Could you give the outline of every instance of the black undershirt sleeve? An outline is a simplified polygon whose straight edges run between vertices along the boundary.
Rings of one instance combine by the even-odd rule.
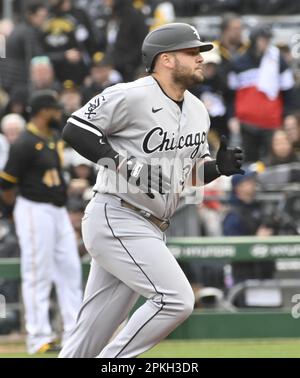
[[[104,163],[108,159],[112,159],[117,167],[119,163],[119,154],[112,149],[104,135],[100,137],[89,131],[75,125],[71,123],[67,123],[63,130],[62,136],[65,141],[75,150],[81,155],[93,162],[101,164],[101,160],[102,158]]]
[[[204,184],[207,184],[219,177],[220,177],[220,174],[217,169],[216,164],[216,160],[209,160],[211,161],[206,161],[204,164]]]

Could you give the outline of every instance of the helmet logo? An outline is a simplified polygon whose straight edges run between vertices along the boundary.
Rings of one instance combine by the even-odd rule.
[[[193,31],[193,34],[198,38],[196,39],[200,40],[200,36],[197,30],[194,26],[189,25]]]

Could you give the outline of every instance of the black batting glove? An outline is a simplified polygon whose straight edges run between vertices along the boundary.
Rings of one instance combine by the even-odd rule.
[[[129,183],[138,186],[142,192],[146,193],[152,200],[154,197],[153,191],[163,194],[170,191],[170,180],[163,174],[161,165],[151,165],[144,162],[138,161],[138,159],[134,157],[130,157],[130,158],[120,163],[119,173],[126,178]]]
[[[241,147],[227,147],[227,138],[223,135],[221,138],[220,146],[216,158],[216,165],[217,169],[221,175],[230,176],[236,174],[241,174],[241,175],[245,174],[245,170],[241,169],[243,158],[243,153]]]

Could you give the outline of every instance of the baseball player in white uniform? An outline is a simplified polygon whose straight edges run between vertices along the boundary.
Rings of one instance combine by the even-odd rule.
[[[92,258],[91,267],[83,304],[79,313],[76,327],[62,349],[59,357],[131,358],[143,353],[163,339],[192,313],[194,306],[194,294],[188,281],[173,255],[166,246],[164,233],[177,206],[182,190],[198,160],[204,161],[204,183],[208,183],[223,174],[228,175],[243,173],[241,169],[242,153],[239,148],[227,148],[226,141],[222,140],[216,159],[210,158],[207,137],[210,124],[208,114],[202,102],[192,95],[187,89],[203,80],[202,68],[203,58],[201,53],[213,48],[212,44],[202,42],[196,29],[185,23],[173,23],[161,27],[149,33],[144,41],[142,51],[147,70],[151,75],[130,83],[118,84],[103,91],[70,117],[62,135],[75,150],[101,167],[94,187],[95,195],[86,208],[82,226],[85,245]],[[126,318],[140,295],[146,298],[146,302],[133,313],[125,327],[113,339],[112,336],[118,327]]]

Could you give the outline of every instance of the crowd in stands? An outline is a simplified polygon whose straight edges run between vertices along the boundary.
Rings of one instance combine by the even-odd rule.
[[[240,15],[247,13],[272,14],[280,15],[300,12],[300,6],[296,1],[279,0],[267,1],[215,0],[162,1],[130,0],[74,0],[24,1],[14,1],[15,19],[9,20],[0,18],[0,34],[6,38],[6,58],[0,60],[0,171],[4,166],[10,146],[26,126],[28,100],[35,90],[51,89],[57,92],[64,109],[62,128],[72,112],[107,87],[123,81],[130,81],[146,75],[142,62],[140,50],[143,39],[149,30],[159,24],[175,21],[176,17],[197,16],[232,11],[223,15],[220,25],[219,37],[214,41],[215,49],[211,52],[203,54],[205,81],[191,91],[205,103],[211,118],[211,131],[209,137],[212,154],[217,150],[221,135],[226,135],[232,145],[240,144],[244,148],[247,173],[244,177],[233,177],[232,184],[222,177],[206,187],[206,199],[202,207],[196,208],[200,232],[210,236],[231,235],[271,235],[283,233],[280,227],[256,199],[255,194],[262,175],[271,167],[286,165],[287,177],[285,184],[299,182],[300,144],[299,78],[294,70],[295,62],[288,40],[284,45],[276,46],[272,41],[272,28],[260,24],[248,31],[249,38],[245,40],[245,28]],[[64,157],[65,173],[69,183],[69,195],[68,208],[72,222],[77,234],[81,255],[86,254],[81,239],[80,224],[85,205],[91,196],[98,168],[66,146]],[[17,241],[8,238],[13,232],[10,209],[0,203],[0,257],[17,255]],[[295,228],[287,233],[300,233]],[[1,248],[13,244],[15,248]],[[12,232],[4,232],[8,227]],[[291,162],[294,169],[289,169]]]
[[[280,14],[278,15],[294,14],[300,11],[300,5],[297,1],[291,0],[273,0],[269,1],[259,0],[169,0],[176,13],[176,17],[186,17],[198,15],[210,15],[219,14],[230,11],[231,13],[233,11],[240,14],[250,14],[269,15]],[[105,2],[103,0],[74,0],[81,7],[87,9],[92,18],[98,21],[98,26],[102,27],[101,17],[105,14],[105,10],[98,5]],[[139,7],[144,6],[144,2],[152,11],[159,4],[163,2],[160,0],[139,0],[135,2]],[[14,0],[13,2],[15,14],[20,14],[24,11],[26,0]],[[0,16],[3,9],[3,1],[0,5]]]

